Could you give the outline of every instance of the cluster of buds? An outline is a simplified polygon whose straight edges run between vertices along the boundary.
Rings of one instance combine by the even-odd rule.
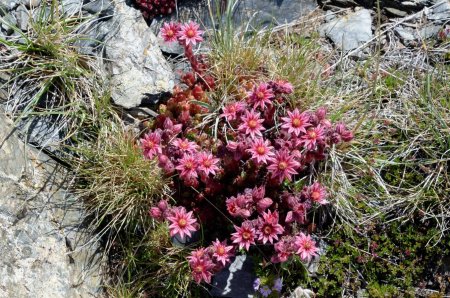
[[[157,16],[170,14],[175,11],[176,7],[176,0],[135,0],[136,5],[146,19],[153,18]]]

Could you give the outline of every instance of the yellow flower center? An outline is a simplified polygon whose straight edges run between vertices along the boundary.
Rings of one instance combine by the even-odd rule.
[[[264,99],[265,95],[264,93],[260,91],[259,93],[258,91],[256,95],[258,99]]]
[[[307,250],[311,249],[312,247],[312,246],[311,242],[307,241],[308,242],[304,243],[303,248]]]
[[[265,154],[266,151],[264,146],[258,146],[256,150],[258,154],[262,155]]]
[[[295,118],[292,122],[292,126],[296,127],[300,127],[302,125],[302,121],[298,118]]]
[[[272,232],[272,227],[268,226],[265,226],[264,229],[264,233],[267,234],[271,234]]]
[[[285,170],[288,166],[289,165],[285,162],[281,162],[278,164],[278,168],[281,170]]]
[[[314,137],[315,139],[317,135],[316,134],[314,131],[311,131],[307,134],[309,134],[309,137],[314,139]]]
[[[186,34],[187,37],[192,38],[196,35],[195,34],[194,30],[191,29],[187,31]]]
[[[257,127],[258,122],[255,120],[251,120],[248,122],[248,126],[253,129]]]
[[[220,255],[224,255],[225,254],[225,250],[223,246],[220,246],[217,250],[217,254]]]
[[[245,240],[249,240],[251,238],[251,234],[248,232],[243,232],[242,234],[242,238]]]
[[[313,191],[311,195],[312,199],[314,200],[318,200],[320,197],[320,193],[316,191]]]
[[[178,224],[181,228],[183,228],[187,225],[187,221],[184,219],[179,219]]]

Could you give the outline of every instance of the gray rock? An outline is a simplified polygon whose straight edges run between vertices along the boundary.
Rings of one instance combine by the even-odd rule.
[[[76,15],[81,13],[81,11],[83,4],[83,0],[60,0],[61,2],[61,4],[59,6],[59,11],[66,15],[67,16],[71,16]]]
[[[263,27],[274,26],[295,21],[300,17],[310,12],[318,7],[317,0],[239,0],[232,13],[232,22],[234,27],[238,30],[242,30],[246,29],[250,31],[256,30]],[[168,17],[154,19],[151,27],[156,33],[165,21],[171,20],[184,22],[190,20],[200,20],[199,22],[207,28],[212,28],[209,11],[201,1],[187,1],[184,3],[179,1],[178,10],[178,14],[174,14]],[[221,3],[227,3],[224,1],[217,1]],[[212,11],[216,11],[215,6]],[[216,20],[217,24],[221,20]],[[216,1],[210,1],[214,4]]]
[[[37,22],[40,20],[46,20],[50,17],[51,13],[51,8],[47,6],[40,6],[32,12],[34,21]]]
[[[245,26],[249,23],[250,27],[257,29],[263,27],[272,26],[291,22],[308,13],[317,8],[317,2],[309,0],[281,0],[276,1],[270,0],[245,0],[239,2],[234,13],[234,22],[240,26]]]
[[[8,8],[9,11],[11,11],[15,9],[20,3],[20,0],[0,0],[0,3]]]
[[[65,171],[46,156],[28,147],[18,140],[14,133],[10,122],[0,113],[0,175],[0,253],[2,257],[0,261],[0,297],[22,298],[47,297],[101,297],[101,259],[95,253],[97,247],[92,245],[80,246],[86,243],[87,231],[79,228],[85,215],[80,200],[65,191]]]
[[[254,294],[253,283],[256,278],[256,276],[253,270],[253,263],[251,259],[245,255],[237,255],[231,264],[213,276],[212,285],[212,289],[209,293],[214,297],[223,297],[242,298],[253,297]]]
[[[92,14],[98,14],[104,16],[112,15],[114,11],[113,6],[110,0],[95,0],[93,1],[88,3],[84,5],[83,5],[82,9]]]
[[[64,141],[64,136],[66,135],[67,129],[65,125],[61,125],[63,121],[51,115],[45,116],[36,116],[31,117],[27,118],[18,123],[18,127],[21,135],[27,142],[39,147],[43,148],[57,155],[57,151],[61,149],[60,146]]]
[[[330,38],[338,48],[340,48],[344,51],[349,51],[357,48],[362,44],[368,41],[372,38],[372,19],[370,10],[365,9],[361,9],[357,11],[336,19],[324,24],[319,29],[321,35]]]
[[[157,38],[148,27],[140,12],[120,2],[116,4],[114,17],[108,21],[106,26],[111,31],[106,38],[105,55],[105,65],[111,77],[110,82],[112,89],[112,98],[115,104],[125,108],[132,108],[140,105],[143,99],[153,95],[172,91],[174,84],[174,75],[169,65],[163,56],[159,48]]]
[[[20,0],[19,3],[27,7],[28,8],[34,8],[39,6],[41,2],[41,0]]]
[[[409,14],[408,13],[407,11],[406,11],[391,7],[385,7],[384,10],[390,15],[396,16],[399,17],[404,17]]]
[[[0,1],[0,17],[2,17],[6,15],[10,10],[10,9],[6,2],[4,2]]]
[[[18,26],[22,31],[26,31],[28,27],[30,17],[30,13],[31,13],[25,6],[21,4],[21,6],[20,4],[15,12],[15,16],[17,20]]]
[[[184,54],[184,50],[182,46],[177,42],[165,42],[162,38],[159,32],[157,37],[159,46],[162,52],[169,54],[180,55]]]
[[[443,0],[437,4],[436,5],[433,9],[433,13],[450,13],[450,1],[448,0]]]
[[[407,27],[397,26],[394,30],[396,33],[401,39],[404,44],[407,44],[415,40],[416,38],[416,37],[413,30]]]
[[[450,1],[446,0],[444,0],[435,6],[427,17],[430,20],[437,22],[441,22],[450,21]]]
[[[426,7],[431,6],[443,0],[380,0],[380,6],[383,10],[385,14],[392,16],[398,17],[402,17],[419,11]],[[325,9],[339,7],[349,7],[362,6],[366,8],[377,8],[377,0],[317,0]]]
[[[12,34],[14,31],[14,27],[18,26],[16,17],[12,14],[9,13],[2,17],[1,23],[1,27],[4,32],[8,35]]]
[[[441,26],[432,24],[428,24],[420,29],[419,30],[418,34],[421,39],[427,39],[437,37],[438,34],[441,29]]]

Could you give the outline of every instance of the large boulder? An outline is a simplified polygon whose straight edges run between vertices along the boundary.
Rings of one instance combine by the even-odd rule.
[[[371,11],[367,9],[360,9],[343,16],[329,19],[319,30],[322,36],[327,37],[333,41],[336,46],[344,51],[350,51],[358,48],[358,47],[372,39],[372,22]]]
[[[425,7],[432,6],[443,0],[380,0],[380,6],[385,14],[391,16],[395,16],[402,17],[407,15],[413,13],[417,12],[421,10]],[[376,8],[378,4],[377,5],[377,0],[318,0],[319,4],[325,8],[340,7],[347,7],[362,6],[366,8]]]
[[[39,152],[28,147],[15,136],[11,123],[0,113],[0,265],[0,297],[20,298],[51,297],[57,298],[94,297],[101,297],[101,257],[95,253],[98,248],[94,245],[86,245],[88,232],[81,227],[85,216],[79,199],[67,192],[65,184],[65,173],[58,164]]]
[[[128,6],[123,2],[118,2],[115,7],[115,12],[113,18],[104,24],[110,33],[106,36],[105,57],[106,68],[110,76],[110,83],[112,90],[112,98],[115,104],[127,109],[139,106],[143,100],[158,96],[164,93],[171,92],[174,86],[174,80],[175,78],[170,66],[163,56],[159,47],[157,39],[144,20],[140,11]]]

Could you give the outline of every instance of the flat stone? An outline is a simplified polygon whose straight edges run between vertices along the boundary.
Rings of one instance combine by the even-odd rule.
[[[10,9],[6,2],[4,2],[0,1],[0,17],[2,17],[6,15],[10,10]]]
[[[436,4],[433,8],[433,13],[450,13],[450,1],[448,0],[444,0]]]
[[[15,16],[17,20],[18,26],[22,31],[26,31],[28,28],[29,21],[30,17],[30,11],[24,6],[26,5],[20,4],[15,12]]]
[[[41,2],[41,0],[20,0],[19,3],[27,7],[28,8],[34,8],[39,6]]]
[[[399,26],[394,29],[394,30],[399,37],[401,38],[404,43],[408,43],[415,40],[416,38],[412,29]]]
[[[17,139],[14,134],[14,129],[12,125],[12,121],[8,120],[5,115],[0,112],[0,159],[0,173],[3,177],[7,177],[17,182],[31,165],[26,157],[24,144]]]
[[[82,9],[92,14],[98,14],[103,16],[112,15],[114,12],[113,6],[110,0],[96,0],[83,5]]]
[[[212,289],[209,293],[214,297],[221,297],[242,298],[253,297],[254,294],[253,283],[256,278],[256,276],[253,270],[253,262],[247,255],[238,255],[227,267],[213,276],[212,283]]]
[[[371,11],[366,9],[361,9],[357,11],[349,14],[340,18],[335,19],[330,22],[323,25],[319,29],[320,34],[331,39],[336,46],[344,51],[349,51],[357,48],[372,38],[372,22]]]
[[[3,17],[3,21],[1,23],[1,27],[6,34],[9,35],[13,33],[14,31],[14,27],[18,26],[17,25],[17,21],[16,17],[12,14],[8,13]]]
[[[430,24],[429,24],[420,29],[418,35],[421,37],[419,38],[427,39],[436,37],[441,29],[441,26]]]
[[[60,12],[61,12],[67,16],[71,16],[76,15],[80,13],[83,5],[83,1],[81,0],[60,0],[61,1],[61,5],[60,3],[59,8]]]
[[[384,10],[388,12],[391,16],[392,15],[400,17],[403,17],[407,15],[408,13],[408,12],[391,7],[385,7]]]
[[[116,4],[114,17],[105,23],[105,28],[109,28],[110,32],[106,38],[105,55],[105,65],[111,77],[110,82],[112,89],[112,98],[115,104],[125,108],[131,108],[139,106],[147,98],[162,93],[171,92],[174,86],[174,75],[168,63],[163,56],[159,47],[157,39],[151,30],[147,25],[140,12],[128,6],[125,3],[121,2]]]

